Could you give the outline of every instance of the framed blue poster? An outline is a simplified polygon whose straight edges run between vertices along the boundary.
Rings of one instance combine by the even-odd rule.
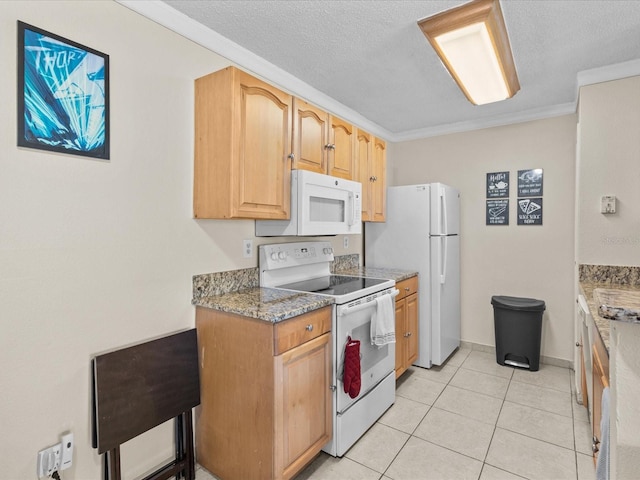
[[[18,146],[104,159],[109,159],[109,57],[105,54],[22,22],[18,22]]]

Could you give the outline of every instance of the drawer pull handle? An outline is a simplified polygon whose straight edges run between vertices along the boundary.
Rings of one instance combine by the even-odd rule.
[[[311,332],[313,330],[313,326],[314,325],[310,324],[305,327],[307,331]]]
[[[405,287],[405,291],[410,291],[410,287]]]

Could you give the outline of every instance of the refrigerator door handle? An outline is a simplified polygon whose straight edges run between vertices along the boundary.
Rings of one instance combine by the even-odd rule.
[[[441,240],[441,241],[444,245],[442,249],[441,248],[443,260],[442,263],[442,270],[440,273],[440,284],[445,284],[446,280],[447,264],[447,259],[448,255],[447,254],[448,244],[447,237],[442,235]]]
[[[447,209],[446,194],[445,189],[441,187],[440,189],[441,205],[443,214],[442,215],[442,228],[440,233],[444,235],[448,235],[448,228]]]

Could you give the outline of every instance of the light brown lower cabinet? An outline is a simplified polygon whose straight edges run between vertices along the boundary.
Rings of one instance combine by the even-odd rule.
[[[205,308],[197,307],[196,314],[201,375],[201,406],[196,411],[196,460],[206,469],[222,480],[241,479],[290,479],[306,466],[332,437],[331,367],[331,308],[327,307],[278,323],[272,323]]]
[[[418,277],[416,276],[397,283],[396,287],[400,292],[396,298],[396,361],[395,365],[396,379],[402,375],[416,360],[418,356],[418,295],[417,291],[418,287]]]

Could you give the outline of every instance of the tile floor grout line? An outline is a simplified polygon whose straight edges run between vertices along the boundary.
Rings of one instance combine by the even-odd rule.
[[[513,371],[509,378],[506,391],[503,399],[497,416],[496,417],[495,423],[493,426],[493,431],[486,450],[482,464],[480,475],[481,476],[484,469],[487,464],[486,461],[496,432],[497,426],[504,404],[506,400],[506,396],[512,381],[513,377]]]

